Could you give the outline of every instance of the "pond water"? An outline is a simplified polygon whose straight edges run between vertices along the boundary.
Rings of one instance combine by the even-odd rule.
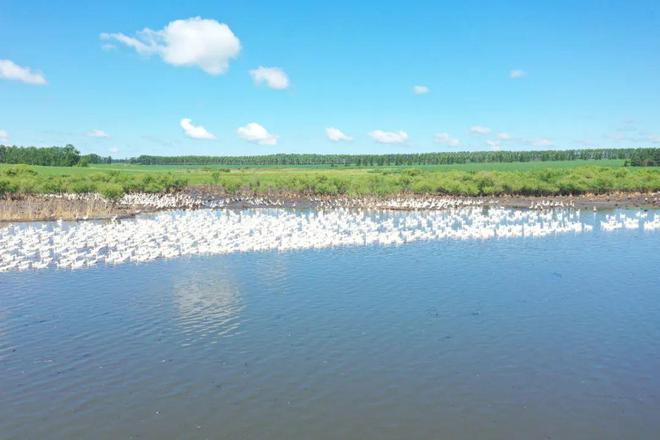
[[[0,273],[0,438],[198,438],[295,439],[481,438],[502,439],[555,438],[659,438],[660,421],[660,230],[631,222],[638,211],[620,211],[603,214],[583,213],[562,217],[563,225],[539,220],[550,233],[481,236],[436,234],[442,224],[457,231],[478,223],[459,224],[426,218],[419,223],[420,213],[370,214],[378,225],[363,232],[391,236],[394,229],[421,228],[426,235],[406,235],[388,244],[376,239],[351,242],[340,227],[340,219],[312,224],[316,238],[327,224],[336,228],[316,247],[292,245],[285,232],[277,232],[279,241],[260,240],[255,249],[206,247],[204,252],[183,252],[171,229],[158,230],[159,237],[174,241],[181,256],[111,265],[104,260],[78,270],[58,269],[54,264],[69,257],[70,248],[50,248],[52,263],[39,270],[11,270]],[[22,234],[30,240],[29,224],[4,232],[5,260],[26,254],[9,238]],[[508,213],[497,225],[535,220]],[[289,218],[302,234],[310,224]],[[53,230],[58,225],[38,225],[40,231]],[[650,212],[647,224],[660,215]]]

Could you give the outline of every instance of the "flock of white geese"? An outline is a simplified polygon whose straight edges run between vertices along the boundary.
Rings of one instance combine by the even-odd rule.
[[[300,249],[371,245],[396,245],[423,240],[455,240],[536,237],[558,234],[591,232],[595,226],[602,231],[613,231],[619,229],[660,230],[660,214],[643,212],[620,212],[604,216],[584,214],[575,209],[522,210],[499,208],[486,208],[479,206],[449,207],[445,209],[401,212],[377,210],[333,209],[298,210],[277,208],[263,209],[204,209],[169,211],[122,220],[10,224],[0,226],[0,272],[50,268],[77,269],[103,264],[137,263],[193,255],[214,255],[238,252],[275,250],[282,251]]]
[[[221,197],[185,194],[186,193],[162,194],[129,193],[123,196],[119,201],[120,205],[131,207],[139,207],[155,209],[186,209],[207,208],[211,209],[228,208],[291,208],[344,209],[421,210],[433,210],[484,205],[484,199],[452,197],[403,196],[385,197],[361,196],[337,196],[327,197],[310,195],[300,199],[293,197],[280,197],[276,195],[235,195]]]
[[[224,195],[181,193],[129,193],[122,196],[117,202],[119,206],[151,210],[207,208],[211,209],[228,208],[247,209],[245,208],[344,209],[396,210],[439,210],[452,208],[482,206],[498,206],[487,198],[470,198],[450,196],[443,197],[422,195],[411,195],[386,197],[364,196],[321,196],[307,195],[303,198],[272,195]],[[535,201],[528,201],[527,209],[540,210],[558,208],[575,208],[575,203],[571,200],[547,200]],[[41,195],[51,199],[61,199],[81,201],[108,201],[97,193],[84,193],[80,194],[63,193]]]

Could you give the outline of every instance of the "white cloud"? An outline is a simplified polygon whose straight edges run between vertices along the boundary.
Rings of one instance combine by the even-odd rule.
[[[512,79],[518,79],[527,76],[527,72],[523,70],[517,69],[513,69],[515,70],[511,70],[509,76]]]
[[[498,140],[502,141],[506,141],[511,140],[511,135],[508,133],[504,132],[500,132],[497,136]]]
[[[535,147],[549,147],[554,145],[554,144],[551,139],[543,138],[539,138],[541,139],[534,140],[531,144]]]
[[[453,147],[459,146],[460,145],[460,141],[456,138],[452,138],[448,133],[439,133],[435,135],[434,139],[436,143]]]
[[[421,95],[429,93],[430,91],[429,87],[424,85],[415,85],[413,88],[413,93],[417,95]]]
[[[177,66],[195,66],[212,75],[218,75],[227,72],[230,59],[236,58],[241,49],[240,41],[226,24],[210,19],[204,19],[200,17],[195,17],[172,21],[160,30],[145,29],[136,33],[134,38],[121,33],[103,33],[99,36],[104,40],[114,40],[134,49],[140,54],[146,56],[157,54],[167,63]]]
[[[491,133],[491,129],[487,127],[481,126],[472,126],[469,131],[473,134],[482,135],[486,135]]]
[[[99,138],[110,138],[110,135],[104,131],[99,129],[90,130],[87,134],[88,137]]]
[[[330,127],[325,129],[326,135],[328,139],[334,142],[345,141],[351,141],[352,139],[353,138],[347,135],[339,129],[334,127]]]
[[[110,153],[115,154],[116,154],[120,151],[117,147],[113,147],[109,149]]]
[[[377,142],[385,144],[398,144],[405,143],[408,139],[408,135],[405,131],[401,131],[391,132],[379,130],[374,130],[369,133],[369,136],[373,138]]]
[[[13,80],[19,81],[33,85],[43,85],[47,84],[46,78],[41,73],[33,72],[30,68],[17,65],[13,61],[6,59],[2,59],[0,62],[0,79]]]
[[[582,147],[587,147],[585,148],[591,147],[597,144],[598,143],[594,141],[589,139],[575,139],[573,142],[577,145],[581,146]]]
[[[501,148],[501,141],[489,140],[485,143],[494,151],[499,151]]]
[[[272,134],[267,131],[264,127],[257,123],[253,122],[238,128],[237,131],[238,136],[250,142],[256,143],[262,145],[276,145],[278,140],[278,136]]]
[[[202,126],[197,126],[193,125],[191,119],[187,118],[184,118],[180,120],[180,125],[183,129],[186,135],[191,138],[196,139],[200,139],[211,140],[216,139],[216,136],[209,132]]]
[[[250,70],[250,75],[256,84],[266,83],[271,88],[280,90],[288,88],[290,83],[289,79],[285,72],[281,68],[275,67],[268,67],[260,66],[256,69]]]
[[[619,141],[631,141],[635,138],[624,132],[618,131],[617,132],[611,133],[606,135],[607,138],[612,140]]]
[[[615,132],[604,135],[604,138],[614,141],[618,143],[622,143],[643,144],[647,142],[656,143],[660,143],[660,136],[646,133],[642,131],[635,128],[627,129],[628,130],[619,129]]]
[[[9,140],[9,136],[8,132],[4,130],[0,130],[0,142],[5,142]]]

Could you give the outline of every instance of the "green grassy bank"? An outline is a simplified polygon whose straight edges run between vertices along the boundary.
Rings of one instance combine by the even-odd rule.
[[[311,194],[384,195],[402,193],[430,193],[465,196],[494,195],[560,195],[625,191],[660,191],[660,167],[624,167],[624,160],[578,161],[550,161],[499,163],[480,163],[407,167],[285,167],[243,168],[219,166],[136,165],[123,164],[93,165],[86,167],[49,167],[18,165],[0,165],[0,194],[78,193],[97,192],[109,198],[116,198],[127,192],[159,192],[180,190],[191,185],[217,185],[229,192],[246,191],[261,193],[272,191],[288,191]]]

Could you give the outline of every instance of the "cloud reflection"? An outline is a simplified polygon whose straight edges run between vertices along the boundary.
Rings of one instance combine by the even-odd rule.
[[[220,338],[236,332],[240,325],[240,313],[244,306],[240,294],[239,288],[230,271],[223,267],[214,267],[210,270],[206,270],[208,266],[192,265],[187,265],[181,274],[174,278],[173,293],[173,301],[178,310],[177,322],[185,332],[196,339],[202,337]]]

